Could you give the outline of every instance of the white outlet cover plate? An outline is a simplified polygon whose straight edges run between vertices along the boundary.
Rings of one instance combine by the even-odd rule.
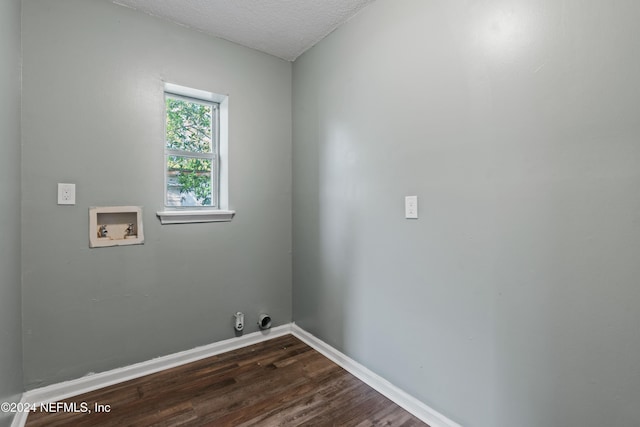
[[[58,205],[75,205],[76,201],[75,192],[75,184],[69,183],[58,183]]]
[[[405,196],[405,218],[410,219],[418,219],[418,196]]]

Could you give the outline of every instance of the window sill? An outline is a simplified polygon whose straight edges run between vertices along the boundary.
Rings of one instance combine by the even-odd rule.
[[[176,210],[174,211],[161,211],[157,212],[157,216],[160,218],[161,224],[179,224],[194,223],[217,222],[230,222],[235,215],[235,211],[225,210]]]

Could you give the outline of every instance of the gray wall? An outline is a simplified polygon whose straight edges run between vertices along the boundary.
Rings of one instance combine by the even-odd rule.
[[[640,159],[640,26],[640,3],[634,1],[530,0],[515,1],[409,0],[379,0],[294,62],[294,318],[297,323],[464,426],[503,427],[640,426]],[[419,195],[420,219],[404,220],[403,197]]]
[[[258,312],[264,310],[271,314],[275,325],[291,322],[291,63],[101,0],[25,0],[23,6],[24,89],[23,94],[23,313],[25,385],[28,389],[102,371],[233,337],[232,316],[237,309],[246,312],[246,333],[255,332]],[[163,208],[163,80],[230,96],[230,207],[238,212],[232,223],[161,226],[155,212]],[[88,249],[88,210],[89,206],[143,205],[146,244],[142,246]],[[77,205],[56,206],[57,182],[77,183]]]
[[[21,296],[20,277],[20,190],[20,92],[21,88],[20,75],[21,60],[20,55],[20,18],[21,4],[20,0],[5,0],[0,3],[0,193],[0,402],[18,400],[23,389],[22,380]],[[0,412],[0,426],[9,425],[10,415]]]

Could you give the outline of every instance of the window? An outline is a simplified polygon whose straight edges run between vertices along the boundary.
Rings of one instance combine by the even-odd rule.
[[[197,206],[218,207],[218,193],[217,189],[218,177],[218,135],[219,125],[218,114],[219,104],[195,99],[165,93],[165,156],[166,172],[165,181],[166,185],[165,206],[170,207],[192,207]]]
[[[228,97],[203,91],[166,83],[164,97],[164,119],[165,123],[164,140],[164,211],[157,213],[163,224],[170,223],[229,221],[235,213],[228,210],[227,172],[228,108]]]

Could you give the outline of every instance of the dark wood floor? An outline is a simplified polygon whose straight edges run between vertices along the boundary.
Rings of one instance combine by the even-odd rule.
[[[249,426],[285,426],[308,425],[333,426],[426,426],[422,422],[293,336],[287,335],[258,344],[84,394],[64,401],[76,403],[78,410],[83,410],[82,402],[92,413],[59,412],[55,413],[33,412],[29,414],[26,425],[30,427],[43,426]],[[94,413],[95,404],[109,405],[110,413]]]

